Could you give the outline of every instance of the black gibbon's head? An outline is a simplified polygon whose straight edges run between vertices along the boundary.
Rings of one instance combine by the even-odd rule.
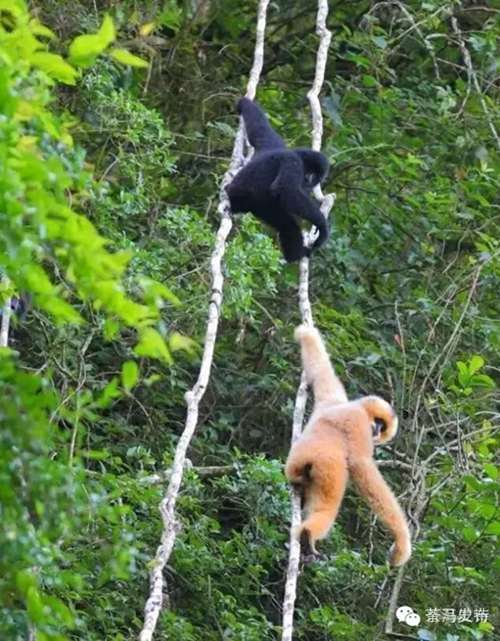
[[[367,413],[371,422],[374,441],[375,445],[384,444],[391,440],[396,435],[398,428],[398,419],[391,405],[381,398],[376,396],[366,396],[359,401]]]
[[[318,184],[324,181],[328,174],[329,170],[329,163],[326,157],[322,153],[307,149],[303,149],[299,148],[294,150],[301,157],[304,168],[304,183],[303,187],[307,189],[312,189]]]

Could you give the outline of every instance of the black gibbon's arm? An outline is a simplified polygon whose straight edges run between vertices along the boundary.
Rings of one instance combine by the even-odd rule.
[[[285,149],[286,146],[283,140],[272,128],[262,110],[250,99],[244,97],[239,100],[237,107],[238,111],[243,117],[246,131],[249,142],[255,149],[256,153],[273,149]]]
[[[280,164],[279,173],[271,185],[271,192],[279,196],[280,203],[285,211],[292,216],[300,217],[312,223],[319,230],[319,235],[314,244],[314,247],[319,247],[326,241],[329,235],[329,229],[327,221],[316,202],[310,198],[308,194],[303,190],[302,184],[304,181],[304,167],[302,161],[294,153],[284,157]]]

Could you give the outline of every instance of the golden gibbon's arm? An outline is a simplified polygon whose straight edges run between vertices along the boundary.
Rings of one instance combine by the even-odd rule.
[[[406,563],[411,555],[411,536],[406,518],[397,500],[372,459],[368,457],[352,461],[349,469],[353,479],[360,493],[367,501],[371,508],[391,532],[394,538],[394,544],[391,550],[390,563],[394,566],[400,566]]]
[[[308,383],[312,384],[316,404],[325,401],[335,403],[343,403],[348,401],[347,397],[343,384],[335,374],[320,334],[316,328],[306,325],[299,325],[295,331],[295,337],[301,346],[301,352],[303,365]]]

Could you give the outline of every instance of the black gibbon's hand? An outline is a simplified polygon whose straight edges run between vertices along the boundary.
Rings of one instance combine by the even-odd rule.
[[[304,245],[301,229],[297,222],[297,218],[307,220],[316,227],[318,234],[313,247],[318,248],[326,241],[329,235],[328,223],[310,194],[313,187],[323,181],[328,174],[329,164],[324,154],[308,149],[288,149],[283,140],[271,127],[262,109],[254,102],[245,97],[240,99],[237,105],[238,112],[243,116],[248,139],[255,150],[253,158],[235,177],[226,189],[230,200],[232,213],[250,212],[277,231],[285,259],[290,262],[296,261],[310,254],[311,250]]]

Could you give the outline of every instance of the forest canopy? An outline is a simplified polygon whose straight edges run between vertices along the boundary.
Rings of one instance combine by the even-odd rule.
[[[220,188],[238,130],[237,100],[244,94],[254,54],[257,3],[240,0],[93,1],[0,0],[0,302],[3,328],[0,361],[0,639],[7,641],[123,641],[139,637],[149,590],[149,571],[163,528],[159,508],[185,421],[185,395],[198,375],[211,296],[210,265],[218,225]],[[408,638],[426,641],[487,641],[498,636],[499,436],[500,265],[498,40],[500,11],[488,3],[469,1],[350,2],[330,1],[327,25],[332,37],[320,99],[323,122],[322,150],[332,166],[322,192],[337,195],[330,217],[330,237],[310,260],[310,299],[315,322],[351,398],[375,392],[394,404],[400,424],[397,440],[376,452],[378,465],[406,511],[414,536],[414,554],[401,574],[386,565],[389,535],[355,493],[349,490],[334,529],[322,545],[323,558],[300,569],[293,636],[298,641]],[[290,530],[290,494],[282,468],[290,446],[295,396],[300,379],[300,355],[292,333],[301,320],[298,301],[299,266],[285,263],[273,232],[252,215],[235,215],[223,262],[224,288],[214,359],[176,506],[180,528],[165,571],[166,589],[155,638],[188,641],[269,641],[280,638]],[[256,98],[289,147],[311,147],[311,114],[307,95],[314,79],[318,39],[315,28],[317,1],[275,2],[267,8],[263,66]],[[412,607],[421,622],[412,628],[394,616],[395,605]]]

